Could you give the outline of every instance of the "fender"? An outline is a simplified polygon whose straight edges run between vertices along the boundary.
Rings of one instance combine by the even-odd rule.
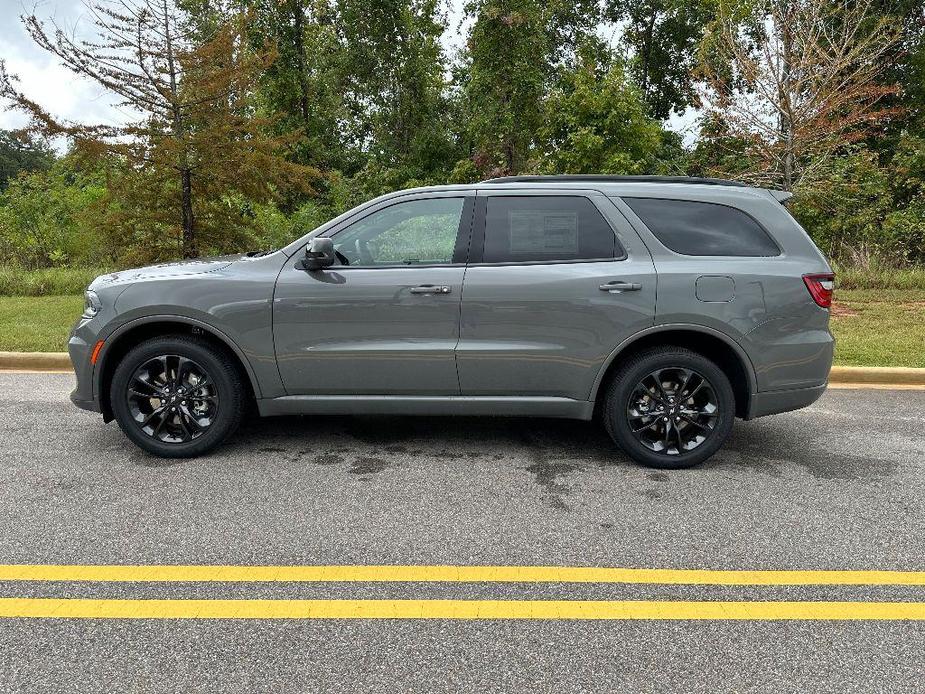
[[[603,364],[593,384],[589,399],[594,402],[597,398],[598,391],[608,370],[615,359],[625,350],[640,339],[649,335],[676,330],[685,330],[702,333],[719,339],[734,351],[744,366],[748,378],[749,394],[754,395],[757,391],[757,383],[754,364],[744,348],[735,340],[722,332],[704,325],[684,323],[671,323],[651,326],[640,331],[625,339],[616,347]]]
[[[133,319],[117,327],[105,337],[106,344],[117,340],[123,334],[143,324],[159,322],[181,323],[200,328],[216,337],[228,347],[238,358],[244,367],[255,395],[258,399],[262,397],[260,386],[247,356],[230,337],[212,324],[188,316],[173,314],[154,314]],[[95,399],[99,400],[102,395],[100,391],[100,381],[106,365],[109,350],[105,348],[102,352],[102,357],[94,367],[92,378]]]

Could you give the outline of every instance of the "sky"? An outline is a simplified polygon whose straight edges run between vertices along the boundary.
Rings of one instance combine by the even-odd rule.
[[[0,0],[0,56],[5,62],[8,72],[20,78],[19,87],[26,95],[39,103],[58,118],[87,123],[118,124],[125,120],[127,113],[113,105],[113,96],[91,81],[80,79],[59,64],[58,59],[37,46],[28,35],[19,18],[23,14],[32,12],[34,6],[38,17],[53,19],[66,28],[76,27],[79,32],[90,28],[90,21],[81,0]],[[0,115],[0,128],[8,129],[25,126],[26,118],[23,114],[5,109],[8,104],[4,104]]]
[[[79,78],[61,65],[56,57],[38,47],[28,35],[20,19],[21,15],[34,12],[43,19],[52,19],[68,31],[75,28],[78,35],[86,35],[92,31],[92,23],[82,0],[0,0],[0,59],[4,60],[8,72],[20,76],[19,87],[26,95],[40,104],[59,119],[84,123],[105,124],[121,124],[129,118],[128,112],[116,105],[114,97],[92,81]],[[448,16],[448,30],[444,37],[444,44],[450,54],[461,47],[468,27],[461,25],[463,0],[447,0]],[[0,99],[0,128],[11,129],[22,127],[27,123],[24,114],[6,109],[6,105]],[[692,141],[691,123],[696,119],[696,113],[673,117],[668,121],[671,128],[686,131],[685,142]],[[55,143],[62,151],[66,143]]]

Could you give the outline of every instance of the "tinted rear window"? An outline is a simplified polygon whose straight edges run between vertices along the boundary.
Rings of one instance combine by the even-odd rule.
[[[626,203],[654,234],[661,243],[676,253],[701,256],[752,256],[765,257],[779,255],[780,250],[764,229],[751,217],[740,210],[721,204],[673,200],[642,198],[622,198]]]
[[[616,236],[592,202],[588,198],[573,196],[490,196],[487,202],[483,263],[512,262],[546,262],[614,258],[616,249]]]

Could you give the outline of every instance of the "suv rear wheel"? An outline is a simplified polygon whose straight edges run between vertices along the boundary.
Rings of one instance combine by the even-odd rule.
[[[735,403],[732,387],[725,373],[714,363],[698,353],[679,347],[659,347],[644,351],[630,359],[616,374],[605,397],[604,410],[605,427],[612,438],[635,461],[651,467],[666,469],[681,469],[699,464],[717,452],[729,435],[734,421]]]
[[[117,366],[111,383],[110,400],[115,417],[124,433],[139,447],[157,456],[171,458],[192,457],[211,451],[234,432],[242,418],[245,405],[245,390],[239,370],[228,355],[204,340],[183,336],[166,336],[145,341],[129,351]]]

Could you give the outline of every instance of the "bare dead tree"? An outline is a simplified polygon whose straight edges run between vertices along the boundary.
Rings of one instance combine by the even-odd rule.
[[[198,256],[196,208],[204,209],[230,191],[245,191],[265,198],[270,184],[287,178],[302,186],[318,172],[293,165],[275,154],[295,137],[266,135],[267,118],[259,118],[248,105],[260,75],[276,56],[271,47],[262,52],[250,51],[244,38],[246,14],[230,15],[209,40],[199,44],[185,30],[184,15],[173,0],[88,0],[85,4],[95,30],[92,38],[80,38],[53,22],[46,23],[33,14],[21,18],[34,42],[54,55],[76,75],[94,81],[116,97],[119,106],[128,108],[137,118],[123,126],[78,123],[59,120],[20,90],[17,80],[0,61],[0,94],[31,118],[30,129],[48,136],[69,136],[84,150],[112,153],[132,169],[154,174],[147,190],[136,181],[131,184],[132,204],[156,208],[166,189],[177,190],[176,202],[150,216],[160,222],[177,211],[180,247],[183,257]],[[220,216],[221,205],[211,205],[209,216]]]
[[[748,172],[737,176],[756,183],[778,185],[789,191],[840,148],[863,137],[881,121],[895,115],[895,109],[881,106],[881,101],[899,88],[878,83],[887,56],[899,39],[897,28],[890,20],[873,16],[871,0],[770,0],[750,7],[743,16],[740,2],[733,9],[721,2],[721,12],[704,39],[700,72],[703,82],[699,97],[707,118],[723,126],[717,134],[744,144],[751,166]]]

